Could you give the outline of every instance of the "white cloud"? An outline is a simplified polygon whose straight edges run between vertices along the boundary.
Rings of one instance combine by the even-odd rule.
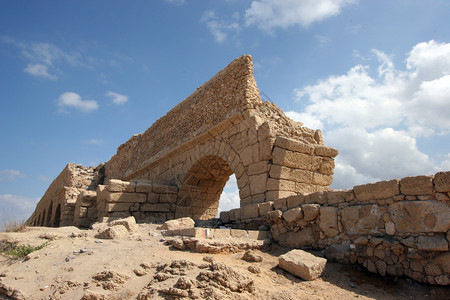
[[[314,84],[295,90],[297,100],[307,101],[303,112],[286,112],[292,119],[305,123],[306,127],[323,129],[326,144],[338,148],[340,153],[336,160],[336,165],[334,187],[348,188],[361,182],[403,177],[418,174],[430,174],[446,166],[447,162],[436,163],[426,154],[420,151],[417,145],[417,139],[433,136],[444,143],[448,143],[450,121],[448,114],[450,107],[450,44],[431,42],[417,44],[407,56],[405,69],[401,70],[395,67],[390,56],[378,50],[371,50],[378,63],[376,75],[370,75],[370,66],[358,65],[352,68],[345,75],[331,76]]]
[[[177,5],[181,5],[185,3],[185,0],[164,0],[167,2],[171,4]]]
[[[6,36],[0,37],[0,42],[6,43],[14,46],[19,49],[21,53],[29,62],[23,71],[33,76],[54,80],[58,78],[56,74],[61,66],[68,64],[75,67],[89,67],[83,60],[81,54],[75,51],[67,52],[62,50],[54,44],[42,42],[34,42],[26,43],[17,41],[13,38]]]
[[[79,110],[83,112],[90,112],[98,109],[99,106],[96,100],[82,100],[81,96],[79,94],[72,92],[67,92],[60,95],[58,101],[59,111],[62,112],[67,112],[66,108],[74,108]]]
[[[343,7],[348,4],[355,2],[355,0],[269,0],[254,0],[250,8],[245,11],[246,25],[255,25],[265,31],[270,32],[275,28],[280,27],[285,29],[291,26],[298,25],[306,28],[315,22],[321,21],[327,18],[338,15]]]
[[[120,94],[110,91],[106,93],[106,96],[111,97],[114,104],[120,105],[125,103],[128,102],[128,96]]]
[[[28,64],[24,71],[34,76],[39,77],[47,78],[52,80],[56,80],[57,78],[57,76],[49,74],[48,70],[48,66],[40,64]]]
[[[23,221],[29,218],[33,212],[40,198],[32,198],[24,197],[19,195],[5,194],[0,194],[0,229],[3,230],[3,226],[9,222],[17,221],[18,222]]]
[[[12,169],[3,169],[5,170],[0,170],[0,182],[3,181],[7,180],[11,181],[16,179],[17,178],[23,178],[27,176],[18,170]]]
[[[234,32],[240,29],[240,27],[237,21],[238,15],[234,15],[234,21],[228,22],[223,21],[218,19],[214,11],[206,11],[201,18],[200,21],[206,23],[207,27],[215,38],[216,42],[221,43],[227,38],[229,33]]]
[[[103,140],[99,139],[94,139],[96,138],[84,141],[85,144],[96,145],[102,144],[103,142]]]
[[[240,206],[240,199],[239,192],[235,175],[233,173],[224,188],[219,200],[219,205],[218,212],[224,211],[228,211],[235,208],[239,208]]]

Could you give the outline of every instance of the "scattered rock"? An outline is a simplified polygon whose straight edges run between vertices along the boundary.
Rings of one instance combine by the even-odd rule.
[[[100,285],[106,290],[118,290],[125,282],[129,277],[125,275],[117,273],[118,272],[112,271],[103,271],[93,276],[93,278],[98,284],[96,285]]]
[[[132,232],[133,233],[138,231],[139,229],[139,228],[134,217],[132,216],[122,219],[111,221],[110,224],[111,227],[119,225],[123,225],[127,230],[128,232]]]
[[[197,278],[199,281],[203,281],[208,283],[214,286],[219,286],[224,287],[234,292],[243,292],[245,291],[251,293],[254,291],[254,281],[249,277],[237,271],[236,271],[222,263],[213,262],[209,266],[209,270],[200,272]]]
[[[117,226],[110,227],[100,232],[95,236],[96,238],[105,239],[117,239],[122,238],[128,235],[128,231],[124,225],[115,225]]]
[[[263,259],[262,256],[258,255],[253,251],[251,250],[247,250],[244,254],[242,258],[244,260],[248,262],[262,262]]]
[[[162,226],[158,227],[158,229],[163,230],[175,230],[185,228],[194,228],[195,223],[193,219],[189,217],[185,217],[183,218],[182,218],[166,221]]]
[[[323,258],[317,257],[309,253],[299,249],[295,249],[290,251],[283,255],[279,256],[279,267],[305,280],[312,280],[316,279],[321,276],[326,264],[327,260]]]
[[[140,277],[145,275],[147,274],[147,270],[146,272],[143,268],[137,268],[132,271],[136,274],[135,275]]]
[[[106,299],[105,295],[95,292],[88,290],[86,290],[81,300],[102,300]]]
[[[257,274],[261,273],[261,269],[259,267],[252,265],[251,264],[248,268],[248,271],[252,273]]]

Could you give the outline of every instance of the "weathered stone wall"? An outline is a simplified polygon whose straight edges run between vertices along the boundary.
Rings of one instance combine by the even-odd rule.
[[[90,167],[89,168],[79,165],[69,163],[51,184],[37,205],[31,217],[27,220],[27,224],[34,226],[55,226],[53,227],[73,225],[74,217],[75,205],[78,195],[84,190],[95,190],[97,185],[102,179],[102,174],[101,167],[97,169]]]
[[[298,248],[306,248],[325,249],[328,258],[348,263],[359,263],[372,272],[401,276],[405,275],[418,281],[444,285],[450,284],[450,172],[440,172],[432,176],[417,176],[356,186],[351,190],[337,190],[318,192],[306,195],[297,195],[221,213],[221,219],[225,222],[234,222],[241,225],[268,222],[273,239],[283,246]]]

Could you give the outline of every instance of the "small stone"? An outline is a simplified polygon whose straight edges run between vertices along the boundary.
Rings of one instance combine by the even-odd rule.
[[[242,258],[244,260],[248,262],[261,262],[263,260],[262,256],[256,254],[255,252],[251,250],[247,250],[244,254]]]
[[[146,272],[145,270],[141,268],[136,268],[138,269],[134,269],[133,271],[135,274],[135,275],[140,277],[145,275],[147,274],[147,270]]]
[[[261,271],[259,267],[252,265],[251,264],[248,268],[248,271],[252,273],[257,274],[261,273]]]

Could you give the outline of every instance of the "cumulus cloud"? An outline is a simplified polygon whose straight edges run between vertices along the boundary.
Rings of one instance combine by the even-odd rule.
[[[215,11],[206,11],[201,18],[200,21],[206,23],[206,25],[209,30],[214,37],[217,43],[222,43],[227,38],[229,33],[239,30],[240,26],[236,20],[239,15],[234,14],[234,21],[226,22],[219,19],[216,15]]]
[[[86,113],[91,112],[98,109],[99,106],[96,100],[83,100],[79,94],[72,92],[67,92],[60,95],[58,101],[59,111],[67,113],[67,108],[74,108]]]
[[[347,188],[363,182],[402,177],[417,174],[431,174],[447,166],[445,158],[440,164],[418,149],[417,142],[420,138],[434,136],[448,143],[450,121],[448,114],[450,107],[450,44],[430,42],[417,44],[407,55],[406,66],[402,71],[394,65],[390,56],[380,50],[372,50],[372,55],[379,61],[375,76],[370,74],[370,65],[358,65],[350,69],[346,74],[329,77],[314,84],[295,90],[297,101],[307,101],[303,112],[286,112],[292,119],[302,122],[308,127],[324,129],[326,143],[339,149],[340,153],[336,160],[334,187]]]
[[[235,208],[239,208],[240,206],[240,199],[239,192],[236,179],[234,174],[233,174],[228,181],[224,188],[219,200],[219,205],[218,212],[224,211],[228,211]]]
[[[0,182],[2,181],[6,181],[6,180],[10,181],[14,180],[18,178],[22,178],[26,177],[25,175],[18,170],[12,169],[3,169],[5,170],[0,170]]]
[[[245,11],[246,25],[255,25],[265,31],[269,32],[278,27],[285,29],[291,26],[299,25],[306,28],[315,22],[321,21],[327,18],[338,15],[344,6],[355,2],[355,0],[269,0],[256,0],[251,2],[251,7]]]
[[[106,97],[107,96],[111,98],[112,98],[113,103],[118,105],[125,104],[127,101],[128,103],[128,96],[120,94],[110,91],[106,93]]]

